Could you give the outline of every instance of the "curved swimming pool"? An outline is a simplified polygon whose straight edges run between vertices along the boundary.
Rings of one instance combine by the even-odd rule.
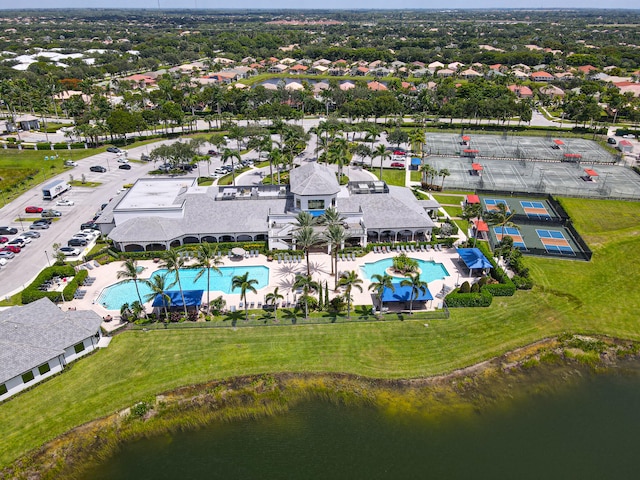
[[[444,265],[433,261],[426,261],[418,259],[412,259],[416,260],[421,271],[420,278],[422,281],[431,282],[450,276]],[[393,258],[387,258],[371,263],[366,263],[361,267],[368,280],[371,280],[372,276],[376,274],[381,275],[385,274],[388,268],[392,267],[393,263]]]
[[[239,290],[231,291],[232,277],[249,273],[249,278],[258,280],[258,284],[253,287],[257,289],[265,288],[269,282],[269,268],[265,266],[248,266],[244,267],[220,267],[220,274],[212,270],[210,277],[210,285],[211,291],[216,291],[226,294],[239,293]],[[109,310],[119,310],[124,303],[131,303],[138,300],[135,284],[132,280],[126,280],[111,285],[102,290],[97,302]],[[180,278],[183,290],[207,290],[207,275],[205,272],[197,281],[195,278],[200,270],[196,268],[180,269]],[[164,269],[159,269],[152,273],[149,278],[158,275],[167,275],[166,283],[170,286],[175,280],[175,274]],[[138,286],[143,302],[152,290],[142,281],[138,281]],[[176,285],[170,290],[179,290],[178,286]]]

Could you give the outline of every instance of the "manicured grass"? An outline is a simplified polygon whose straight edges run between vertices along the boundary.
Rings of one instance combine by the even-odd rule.
[[[460,217],[462,214],[462,208],[458,206],[446,206],[442,208],[452,217]]]
[[[432,195],[436,201],[438,201],[441,205],[452,204],[459,205],[463,199],[463,195],[451,195],[447,194],[433,193]]]
[[[640,327],[637,320],[637,307],[640,303],[640,269],[635,267],[640,259],[640,226],[632,219],[640,217],[640,203],[581,200],[562,202],[587,240],[593,243],[594,256],[591,262],[526,257],[537,286],[531,292],[517,292],[514,297],[499,297],[486,309],[453,309],[448,320],[429,320],[427,327],[419,320],[303,326],[226,329],[163,330],[127,332],[115,337],[108,348],[74,364],[64,373],[0,406],[0,465],[4,465],[29,450],[75,426],[123,408],[137,401],[179,386],[219,378],[269,372],[343,372],[379,378],[402,378],[435,375],[473,364],[535,341],[565,331],[591,334],[595,333],[640,340]]]
[[[103,184],[100,182],[91,182],[87,181],[83,182],[80,180],[74,180],[68,183],[73,186],[76,187],[95,188]]]
[[[385,181],[388,185],[397,186],[405,186],[405,181],[406,177],[405,170],[401,169],[383,169],[383,173],[382,180]],[[379,169],[375,169],[371,171],[379,177]]]

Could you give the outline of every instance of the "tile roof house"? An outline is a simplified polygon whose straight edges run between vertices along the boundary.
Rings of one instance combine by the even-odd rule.
[[[96,349],[101,338],[101,317],[92,311],[63,311],[46,297],[24,306],[14,307],[0,312],[0,401],[10,397],[63,370],[68,363]]]
[[[527,86],[521,86],[517,85],[513,84],[515,85],[509,85],[507,88],[514,93],[515,93],[518,98],[531,98],[533,97],[533,93],[531,89]]]
[[[530,77],[533,81],[544,82],[548,82],[553,81],[555,77],[549,73],[544,71],[536,71],[531,74]]]
[[[372,81],[367,83],[367,86],[369,90],[378,91],[384,91],[388,90],[387,86],[380,82],[376,81]]]

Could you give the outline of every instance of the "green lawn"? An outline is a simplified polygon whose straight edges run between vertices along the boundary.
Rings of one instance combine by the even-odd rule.
[[[405,186],[406,172],[402,169],[383,169],[383,173],[382,180],[386,182],[388,185],[397,186]],[[371,171],[379,177],[379,168]]]
[[[518,292],[511,298],[498,297],[487,309],[454,309],[448,320],[430,320],[427,327],[420,320],[305,326],[227,329],[163,330],[127,332],[115,337],[108,348],[74,364],[64,373],[0,406],[0,465],[5,465],[23,453],[75,426],[123,408],[137,401],[182,385],[238,375],[272,372],[344,372],[379,378],[403,378],[436,375],[485,360],[515,348],[564,331],[595,333],[640,340],[637,307],[640,303],[640,269],[635,267],[640,259],[640,203],[592,200],[563,200],[578,227],[593,246],[594,256],[592,262],[530,258],[526,259],[537,285],[531,292]]]
[[[444,194],[438,193],[433,193],[433,198],[437,201],[442,205],[448,204],[452,204],[459,205],[462,200],[465,199],[463,195]]]
[[[460,217],[462,214],[462,208],[458,206],[446,206],[442,208],[452,217]]]

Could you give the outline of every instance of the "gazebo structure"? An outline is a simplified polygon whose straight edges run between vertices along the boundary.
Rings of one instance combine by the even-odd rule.
[[[472,163],[471,168],[472,166],[472,174],[478,176],[482,176],[482,174],[483,168],[481,164],[477,163]]]
[[[412,298],[412,288],[409,286],[403,286],[399,283],[393,283],[394,290],[387,288],[384,289],[382,296],[382,304],[392,304],[407,303],[407,304],[413,300],[413,306],[422,306],[428,301],[432,300],[434,298],[428,288],[423,291],[419,291],[417,296]]]
[[[458,254],[469,270],[470,275],[472,275],[474,270],[479,270],[483,271],[486,269],[491,269],[492,265],[484,255],[479,248],[456,248]]]
[[[585,175],[584,179],[585,181],[596,182],[599,175],[595,170],[587,168],[588,169],[584,169]]]

